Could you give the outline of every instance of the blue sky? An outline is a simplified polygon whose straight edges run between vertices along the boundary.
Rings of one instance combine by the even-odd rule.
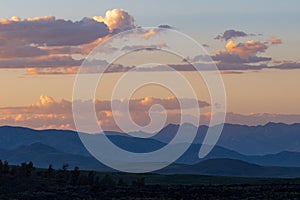
[[[67,0],[63,1],[57,0],[45,0],[43,1],[37,0],[15,1],[5,0],[1,0],[1,7],[0,9],[2,18],[10,17],[16,15],[22,17],[52,15],[67,19],[79,20],[85,16],[102,15],[109,9],[118,8],[124,9],[131,13],[136,19],[138,23],[144,26],[151,26],[162,23],[170,23],[182,27],[190,26],[191,23],[196,26],[196,22],[202,24],[212,24],[212,26],[220,27],[237,25],[242,26],[247,24],[258,29],[263,27],[275,29],[274,25],[284,28],[289,27],[290,23],[295,23],[295,28],[299,30],[298,24],[300,15],[299,12],[300,2],[296,0],[281,1],[263,0],[265,1],[255,0],[248,1],[228,0],[196,1],[191,0],[181,1],[176,0],[172,1],[161,1],[157,0],[147,1],[132,1],[134,0],[122,1],[113,0],[107,1],[91,0],[87,1],[79,0]],[[202,27],[193,27],[197,29]]]
[[[162,24],[168,24],[176,27],[181,31],[190,35],[201,43],[212,43],[211,45],[219,48],[223,45],[213,40],[216,35],[228,29],[242,30],[246,32],[261,34],[268,36],[275,36],[283,38],[286,45],[295,50],[287,55],[286,58],[296,59],[297,54],[296,52],[300,44],[300,38],[298,37],[300,30],[299,22],[300,20],[300,1],[294,0],[283,1],[265,0],[253,0],[249,1],[229,0],[198,1],[194,0],[178,1],[180,0],[168,1],[155,0],[149,1],[141,1],[131,0],[125,1],[113,0],[107,1],[91,0],[87,1],[79,0],[45,0],[43,1],[37,0],[15,1],[5,0],[1,0],[0,18],[9,18],[16,15],[22,18],[49,15],[59,18],[75,20],[80,20],[84,17],[91,17],[97,15],[103,16],[107,10],[115,8],[124,9],[134,16],[137,24],[143,26],[156,26]],[[273,54],[283,54],[274,50]]]

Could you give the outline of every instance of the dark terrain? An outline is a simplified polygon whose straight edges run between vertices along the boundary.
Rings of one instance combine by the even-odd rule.
[[[59,200],[70,199],[300,199],[300,179],[276,179],[254,178],[223,177],[192,175],[171,175],[149,174],[109,173],[102,173],[91,171],[82,171],[77,168],[69,170],[67,165],[62,166],[60,170],[55,170],[50,166],[46,169],[38,169],[34,167],[33,163],[23,163],[19,166],[15,165],[11,166],[6,162],[0,162],[0,199],[14,199],[18,200],[35,199],[55,199]]]

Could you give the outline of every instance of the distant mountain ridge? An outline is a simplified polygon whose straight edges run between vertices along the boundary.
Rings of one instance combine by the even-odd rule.
[[[269,166],[267,171],[274,168],[270,166],[281,166],[279,175],[289,175],[287,167],[294,173],[295,167],[300,167],[300,124],[294,124],[290,125],[279,123],[269,123],[263,126],[245,126],[241,125],[225,124],[220,139],[208,156],[200,160],[198,157],[198,153],[207,130],[207,126],[194,127],[189,124],[187,128],[183,125],[183,130],[188,131],[193,129],[197,130],[197,135],[193,143],[187,151],[172,165],[165,169],[186,173],[191,172],[195,173],[193,166],[209,160],[222,159],[237,160],[255,165],[264,166]],[[83,169],[92,169],[102,171],[110,171],[110,169],[93,158],[85,148],[76,132],[67,130],[35,130],[27,128],[4,126],[0,128],[0,159],[9,161],[14,164],[18,164],[22,162],[33,161],[38,167],[47,167],[50,163],[56,167],[60,167],[64,164],[68,163],[71,167],[78,166]],[[179,126],[171,124],[161,130],[159,133],[148,139],[136,138],[123,133],[115,132],[106,132],[109,139],[114,143],[126,150],[139,153],[153,151],[161,148],[173,138]],[[275,176],[276,175],[265,171],[265,175]],[[179,143],[172,145],[172,148],[178,148]],[[105,137],[101,134],[97,134],[96,137]],[[256,175],[264,176],[260,172]],[[178,166],[185,166],[179,169]],[[204,172],[200,170],[198,174]],[[240,166],[245,168],[245,165]]]
[[[269,123],[265,125],[251,126],[232,124],[225,124],[221,135],[217,143],[218,146],[233,150],[246,155],[256,155],[275,154],[284,151],[300,152],[300,123],[288,125],[281,123]],[[30,144],[36,142],[40,142],[51,146],[55,146],[58,149],[72,153],[89,155],[85,148],[82,148],[82,144],[76,132],[68,130],[36,130],[20,127],[2,126],[0,129],[0,148],[9,149],[25,144]],[[155,135],[149,138],[158,143],[156,148],[160,148],[165,144],[169,142],[175,135],[180,125],[169,124]],[[113,141],[117,142],[118,139],[113,139],[114,137],[123,136],[121,140],[135,141],[139,142],[143,140],[142,138],[135,138],[123,133],[109,131],[107,134]],[[197,144],[201,144],[208,128],[207,126],[201,126],[197,128],[197,135],[192,143]],[[183,127],[183,130],[188,130],[191,128],[191,124],[187,128]],[[68,145],[69,149],[66,149],[65,143],[69,143]]]
[[[292,124],[290,125],[282,123],[275,123],[271,122],[264,125],[252,126],[233,124],[224,124],[223,130],[217,143],[217,145],[229,149],[236,151],[243,154],[250,155],[258,155],[273,154],[278,153],[282,151],[287,151],[300,152],[300,123]],[[179,127],[179,125],[170,124],[164,128],[156,135],[153,138],[163,142],[169,142],[173,138],[177,131]],[[207,126],[201,126],[197,128],[197,135],[195,138],[193,143],[198,144],[202,144],[204,138],[208,128]]]

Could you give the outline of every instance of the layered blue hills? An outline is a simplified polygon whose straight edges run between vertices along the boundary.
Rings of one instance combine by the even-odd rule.
[[[182,173],[238,176],[255,177],[300,177],[300,124],[294,124],[290,125],[279,123],[269,123],[263,126],[249,126],[229,124],[225,124],[220,138],[217,144],[209,154],[203,159],[198,159],[198,153],[207,130],[207,126],[194,127],[190,125],[182,125],[184,130],[188,133],[191,129],[197,129],[197,136],[189,148],[176,162],[164,169],[157,172],[160,173]],[[0,160],[6,160],[12,164],[19,164],[23,162],[31,161],[38,167],[46,168],[51,164],[56,168],[60,168],[63,164],[67,164],[71,167],[79,166],[82,169],[91,169],[99,171],[114,171],[101,163],[91,156],[82,143],[77,133],[73,131],[63,130],[36,130],[20,127],[0,126]],[[171,124],[164,128],[157,134],[147,139],[134,137],[128,135],[124,133],[112,132],[105,133],[110,140],[121,148],[130,151],[140,153],[154,151],[163,147],[173,138],[180,126]],[[104,137],[103,132],[92,137]],[[179,148],[180,143],[173,144],[173,148]],[[148,134],[140,132],[135,134]]]

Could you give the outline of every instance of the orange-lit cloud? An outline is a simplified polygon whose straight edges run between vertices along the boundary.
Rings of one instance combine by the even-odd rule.
[[[76,74],[82,62],[84,57],[90,53],[93,48],[107,40],[114,34],[121,30],[125,30],[136,27],[134,23],[134,17],[125,11],[118,9],[114,9],[106,12],[105,17],[97,16],[90,18],[84,18],[79,21],[74,21],[61,19],[57,19],[53,16],[36,17],[21,19],[15,15],[9,19],[0,19],[0,69],[9,68],[26,68],[27,75],[56,74]],[[270,68],[289,69],[298,69],[300,65],[298,62],[277,64],[272,66],[268,62],[273,58],[257,55],[264,52],[273,44],[278,44],[282,43],[282,39],[273,37],[265,42],[251,40],[244,42],[235,42],[229,39],[240,37],[254,36],[242,31],[228,30],[221,34],[218,39],[226,40],[225,50],[218,51],[211,56],[212,60],[207,56],[196,56],[193,58],[187,58],[186,61],[199,63],[204,70],[211,70],[211,64],[213,59],[221,70],[241,70]],[[132,45],[125,46],[123,50],[129,51],[138,49],[151,50],[160,49],[169,45],[162,41],[156,44]],[[154,28],[146,31],[140,30],[136,31],[137,37],[149,39],[158,35],[161,29]],[[125,72],[133,68],[134,66],[112,65],[107,72]],[[195,70],[190,64],[172,63],[171,66],[180,71],[191,71]],[[106,44],[105,53],[109,54],[117,50],[117,48]],[[155,66],[151,71],[163,71],[167,67]],[[87,73],[97,73],[100,71],[91,67]],[[160,28],[173,28],[168,25],[161,25]],[[101,66],[106,64],[104,60]],[[145,69],[138,69],[142,71]]]
[[[150,30],[142,34],[140,34],[140,37],[148,39],[157,35],[158,35],[158,32],[154,30],[156,29],[150,29]]]
[[[57,129],[75,129],[72,112],[72,102],[65,100],[58,101],[48,96],[41,96],[39,101],[37,103],[25,106],[13,107],[4,107],[0,108],[0,125],[5,125],[22,126],[40,129],[54,128]],[[130,113],[133,121],[142,126],[146,125],[150,122],[149,113],[148,113],[150,106],[158,103],[165,107],[167,114],[167,120],[165,125],[172,123],[176,124],[180,123],[181,114],[175,98],[172,97],[164,99],[149,97],[139,99],[130,100]],[[254,125],[265,124],[269,122],[281,122],[291,124],[300,122],[300,115],[294,114],[295,115],[281,114],[267,114],[253,113],[245,114],[227,113],[226,123],[239,124]],[[120,131],[114,119],[111,109],[111,102],[107,101],[95,100],[94,102],[98,119],[98,122],[104,130],[111,130]],[[217,115],[208,111],[201,114],[200,120],[200,124],[209,124],[212,115]],[[121,108],[114,113],[121,117],[125,115]],[[126,103],[126,100],[120,101],[114,102],[118,104]],[[195,117],[191,115],[192,116],[188,116],[193,122]],[[160,112],[156,112],[156,115],[160,115]],[[83,105],[88,102],[81,102]],[[84,111],[81,115],[85,115]],[[200,107],[206,106],[206,104],[201,106]]]
[[[282,39],[281,38],[277,38],[273,36],[274,37],[272,37],[267,41],[270,42],[272,44],[282,44]]]
[[[45,16],[41,17],[37,17],[29,18],[25,18],[24,21],[34,22],[41,21],[55,21],[55,17],[53,16]]]
[[[9,24],[13,22],[18,22],[22,20],[17,16],[13,16],[9,19],[7,19],[3,18],[5,19],[0,19],[0,24]]]
[[[62,128],[73,129],[75,128],[73,120],[72,107],[72,102],[67,100],[62,100],[58,101],[51,97],[42,95],[38,102],[30,105],[11,107],[4,107],[0,108],[0,125],[13,125],[24,126],[41,129],[46,128]],[[129,103],[130,107],[130,113],[134,121],[140,124],[145,124],[149,123],[149,117],[148,113],[151,106],[155,104],[159,104],[163,106],[168,114],[168,123],[177,123],[180,118],[180,107],[177,99],[173,97],[165,98],[165,99],[150,97],[144,97],[146,98],[127,100],[113,100],[117,108],[116,112],[120,116],[125,116],[125,110],[122,108]],[[119,130],[113,118],[111,106],[112,101],[104,100],[93,100],[100,125],[101,123],[104,129],[109,130]],[[195,102],[190,99],[181,99],[187,107],[181,109],[192,109]],[[203,101],[197,101],[200,108],[209,106],[209,104]],[[83,108],[89,101],[78,101]],[[82,113],[83,116],[86,113]]]
[[[225,46],[226,51],[233,54],[233,53],[237,54],[242,58],[247,58],[251,56],[255,56],[258,52],[263,52],[269,47],[265,45],[265,44],[258,41],[250,40],[244,43],[237,43],[231,40],[227,42],[227,43]]]
[[[54,67],[44,68],[26,68],[26,73],[25,75],[48,75],[71,74],[76,74],[78,71],[78,66],[73,66],[75,67],[58,67],[52,68]]]

